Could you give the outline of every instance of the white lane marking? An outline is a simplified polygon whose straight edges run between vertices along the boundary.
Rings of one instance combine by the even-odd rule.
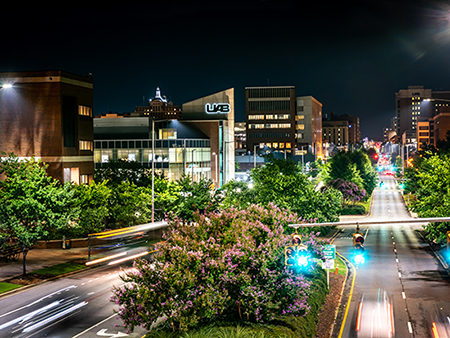
[[[413,334],[411,333],[413,333],[412,326],[410,322],[408,322],[408,327],[409,333]]]
[[[367,228],[364,238],[365,240],[369,231],[369,228]]]
[[[57,294],[65,290],[67,291],[72,288],[76,288],[78,286],[72,285],[68,287],[67,287],[49,294],[29,304],[11,311],[7,313],[0,315],[0,318],[21,310],[31,306],[38,303],[43,300],[47,298],[51,298],[52,296]]]
[[[401,273],[399,271],[398,275],[400,279],[401,277]]]
[[[403,299],[406,299],[406,295],[405,292],[402,292],[402,295]]]
[[[397,252],[395,248],[394,251],[395,252]]]
[[[399,261],[397,258],[396,260],[397,264]]]
[[[395,245],[395,242],[393,242],[393,245]]]
[[[96,327],[109,320],[115,316],[119,315],[115,313],[115,314],[112,315],[101,321],[94,325],[82,332],[72,337],[72,338],[76,338],[79,337],[84,334],[88,332],[92,329]]]

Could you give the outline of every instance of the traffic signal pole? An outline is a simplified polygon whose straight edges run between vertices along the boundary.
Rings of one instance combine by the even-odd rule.
[[[434,217],[430,218],[412,218],[391,220],[387,219],[383,220],[359,221],[330,222],[322,223],[311,223],[289,224],[288,226],[293,228],[308,227],[330,226],[349,225],[361,225],[384,224],[389,224],[412,223],[419,223],[424,224],[433,223],[450,222],[450,217]]]

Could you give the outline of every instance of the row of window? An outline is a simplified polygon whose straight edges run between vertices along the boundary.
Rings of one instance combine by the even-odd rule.
[[[289,111],[291,108],[290,101],[287,101],[284,100],[280,101],[250,101],[248,102],[249,108],[248,106],[249,111]]]
[[[288,143],[260,143],[260,149],[266,147],[274,149],[290,149],[291,147],[291,143],[287,142]]]
[[[286,124],[280,123],[281,124],[274,123],[272,124],[251,124],[249,125],[249,129],[282,129],[291,128],[291,124],[289,123],[284,123]]]
[[[249,115],[248,118],[250,120],[265,120],[263,119],[270,120],[287,120],[291,118],[291,115],[289,114],[270,114],[268,115]]]
[[[275,98],[286,97],[290,97],[291,88],[287,87],[281,87],[279,88],[255,88],[247,89],[248,91],[248,97],[251,98]]]
[[[95,143],[95,149],[117,149],[140,148],[152,148],[152,140],[98,140]],[[162,148],[210,148],[210,140],[196,139],[187,139],[161,140],[155,139],[155,149]]]
[[[288,133],[249,133],[248,136],[249,139],[254,138],[290,138],[292,134]]]

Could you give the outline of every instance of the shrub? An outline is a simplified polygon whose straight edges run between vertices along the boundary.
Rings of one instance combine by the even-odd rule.
[[[177,219],[171,222],[171,227],[166,236],[166,241],[159,244],[159,251],[154,257],[153,263],[143,260],[135,262],[135,271],[127,273],[121,278],[126,284],[113,290],[112,300],[121,306],[119,316],[123,321],[125,326],[132,330],[138,325],[148,329],[159,318],[163,317],[163,325],[175,331],[206,325],[220,321],[238,320],[248,322],[263,323],[284,315],[298,317],[305,316],[309,311],[308,297],[311,293],[311,283],[302,275],[297,274],[284,266],[284,247],[290,239],[283,229],[289,224],[303,222],[294,214],[290,214],[271,204],[265,208],[253,205],[245,210],[227,209],[221,212],[208,213],[204,215],[195,214],[195,225],[188,225]],[[304,243],[315,256],[320,256],[322,246],[316,240],[312,233]]]

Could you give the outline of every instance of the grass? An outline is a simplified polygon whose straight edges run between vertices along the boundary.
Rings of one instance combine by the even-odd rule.
[[[10,283],[0,282],[0,294],[20,287],[22,286],[20,285]]]
[[[342,260],[341,258],[336,255],[335,263],[335,267],[338,267],[338,274],[341,275],[345,276],[346,274],[347,269],[346,265]]]
[[[49,267],[36,270],[30,273],[39,274],[60,275],[71,272],[80,270],[86,268],[86,266],[85,265],[68,262],[69,263],[63,263],[59,264]]]
[[[370,212],[371,197],[366,201],[360,202],[356,202],[353,206],[352,204],[345,206],[345,207],[342,211],[342,215],[362,215],[366,214]]]

